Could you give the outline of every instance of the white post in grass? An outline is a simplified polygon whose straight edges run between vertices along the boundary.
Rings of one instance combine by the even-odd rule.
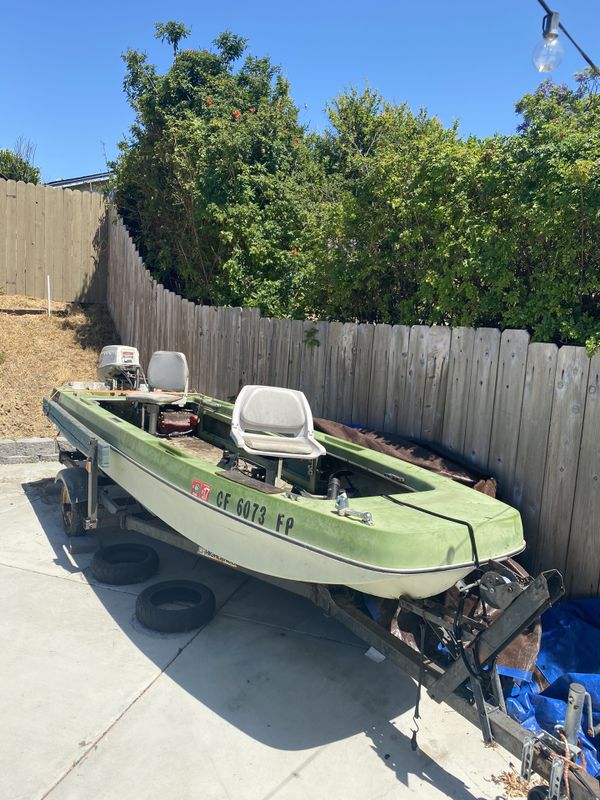
[[[50,276],[48,273],[47,278],[47,288],[48,310],[48,315],[50,318],[51,314],[51,302],[50,281]]]

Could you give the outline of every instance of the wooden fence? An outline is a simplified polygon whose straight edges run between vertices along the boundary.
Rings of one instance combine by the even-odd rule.
[[[114,224],[110,225],[108,303],[122,342],[138,347],[145,364],[154,349],[182,350],[189,359],[192,387],[220,398],[233,398],[244,383],[265,383],[300,389],[306,393],[315,415],[355,423],[440,444],[498,478],[501,497],[521,509],[529,547],[527,561],[532,571],[555,566],[563,572],[570,594],[597,596],[600,592],[600,355],[590,360],[583,348],[530,342],[527,331],[416,326],[314,322],[262,318],[257,309],[198,306],[159,286],[146,270],[121,221],[111,212]]]
[[[51,296],[54,300],[101,303],[106,301],[106,266],[107,212],[103,197],[98,193],[58,188],[0,179],[0,293],[25,295],[42,298],[47,296],[47,276],[50,277]]]

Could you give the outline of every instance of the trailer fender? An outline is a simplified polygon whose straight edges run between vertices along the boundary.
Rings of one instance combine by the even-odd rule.
[[[55,482],[61,482],[64,486],[67,492],[70,504],[83,503],[87,503],[88,487],[88,477],[87,473],[84,469],[77,467],[62,469],[55,478]]]

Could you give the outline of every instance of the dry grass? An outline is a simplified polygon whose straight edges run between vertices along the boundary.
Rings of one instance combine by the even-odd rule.
[[[47,309],[47,301],[13,295],[0,297],[0,438],[15,438],[37,436],[56,436],[56,429],[43,417],[42,400],[54,386],[59,386],[71,380],[95,380],[98,355],[104,345],[119,342],[106,307],[85,307],[56,302],[52,303],[53,315],[30,313],[8,313],[8,310]]]

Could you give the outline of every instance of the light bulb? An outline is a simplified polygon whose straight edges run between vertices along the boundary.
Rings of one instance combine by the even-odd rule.
[[[563,47],[558,37],[550,35],[542,39],[533,52],[533,63],[538,72],[545,73],[553,71],[562,61],[564,53]]]

